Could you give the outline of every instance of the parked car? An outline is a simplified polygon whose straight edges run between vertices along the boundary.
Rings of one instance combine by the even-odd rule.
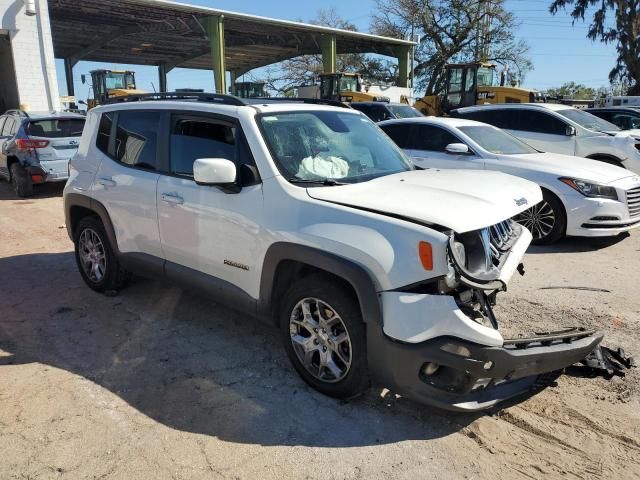
[[[615,125],[620,129],[624,131],[632,131],[632,135],[636,137],[640,136],[640,109],[636,107],[604,107],[600,108],[590,108],[583,110]]]
[[[555,371],[580,360],[601,341],[601,334],[575,329],[556,334],[504,340],[492,310],[496,293],[504,289],[519,266],[532,237],[528,230],[509,219],[542,200],[540,188],[532,182],[497,172],[419,171],[394,143],[364,115],[351,109],[326,106],[312,100],[258,101],[214,94],[164,95],[163,99],[111,104],[90,110],[78,153],[70,163],[71,175],[64,192],[67,231],[74,242],[79,273],[89,287],[98,292],[123,288],[131,271],[168,279],[204,292],[220,302],[279,326],[288,356],[302,379],[321,392],[344,399],[365,390],[371,380],[417,400],[450,409],[480,410],[532,388],[544,372]]]
[[[558,154],[542,153],[504,131],[490,125],[464,119],[426,117],[418,119],[393,120],[378,124],[412,159],[418,167],[429,168],[494,170],[525,178],[538,184],[543,190],[543,201],[516,216],[515,220],[527,227],[532,232],[534,243],[553,243],[565,235],[594,237],[615,235],[640,227],[640,177],[620,167],[589,159]]]
[[[10,110],[0,117],[0,175],[10,181],[17,195],[23,197],[32,195],[33,185],[51,182],[64,182],[68,177],[68,161],[76,152],[85,121],[84,116],[78,114],[58,112],[28,113],[18,110]]]
[[[461,108],[455,111],[451,116],[487,123],[503,129],[541,151],[590,158],[623,167],[640,174],[640,144],[629,134],[621,131],[614,125],[584,111],[569,106],[557,104],[502,104]]]
[[[391,119],[420,117],[425,116],[416,109],[409,105],[401,103],[375,102],[353,102],[349,105],[355,109],[362,112],[375,122],[378,122]]]

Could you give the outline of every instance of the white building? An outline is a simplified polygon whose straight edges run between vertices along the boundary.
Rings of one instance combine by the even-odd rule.
[[[33,111],[46,111],[60,108],[58,89],[47,0],[0,0],[0,113],[11,108],[20,108]]]

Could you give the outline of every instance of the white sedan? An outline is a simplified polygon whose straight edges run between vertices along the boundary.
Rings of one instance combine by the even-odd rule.
[[[487,124],[464,119],[427,117],[386,121],[378,124],[412,159],[419,168],[495,170],[527,179],[539,184],[543,191],[543,200],[515,218],[532,232],[535,243],[552,243],[566,235],[591,237],[600,236],[613,236],[640,226],[640,178],[626,169],[589,159],[558,154],[542,153],[500,129]]]

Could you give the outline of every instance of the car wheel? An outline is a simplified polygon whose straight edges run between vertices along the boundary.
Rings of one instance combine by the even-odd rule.
[[[32,195],[33,191],[33,185],[27,172],[23,166],[16,162],[10,165],[10,178],[11,184],[17,196],[23,198]]]
[[[280,322],[285,349],[295,369],[308,384],[322,393],[337,398],[351,398],[363,392],[369,385],[369,380],[366,351],[366,332],[359,306],[354,296],[335,279],[327,275],[310,275],[295,283],[287,292],[282,303]]]
[[[122,269],[113,251],[101,221],[96,217],[84,217],[79,223],[75,231],[75,259],[82,277],[86,284],[92,289],[98,292],[102,292],[122,289],[126,284],[129,278],[129,273]]]
[[[567,219],[564,207],[558,198],[549,191],[543,190],[543,200],[515,217],[514,220],[526,227],[532,234],[533,238],[532,243],[537,244],[550,244],[556,242],[565,235]]]

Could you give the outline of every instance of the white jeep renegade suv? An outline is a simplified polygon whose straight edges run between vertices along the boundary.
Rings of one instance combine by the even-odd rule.
[[[201,291],[232,307],[273,323],[281,329],[286,351],[298,373],[317,390],[335,397],[348,398],[364,390],[372,381],[423,402],[458,410],[479,410],[540,385],[541,374],[563,368],[583,358],[602,340],[599,334],[576,329],[528,338],[504,340],[492,310],[496,294],[505,288],[531,240],[531,233],[508,219],[542,199],[538,185],[497,172],[417,170],[388,137],[360,112],[310,101],[248,103],[235,97],[203,94],[148,95],[90,110],[77,155],[71,160],[70,177],[64,193],[67,229],[75,244],[76,261],[87,286],[97,291],[121,289],[130,272],[164,278]]]

